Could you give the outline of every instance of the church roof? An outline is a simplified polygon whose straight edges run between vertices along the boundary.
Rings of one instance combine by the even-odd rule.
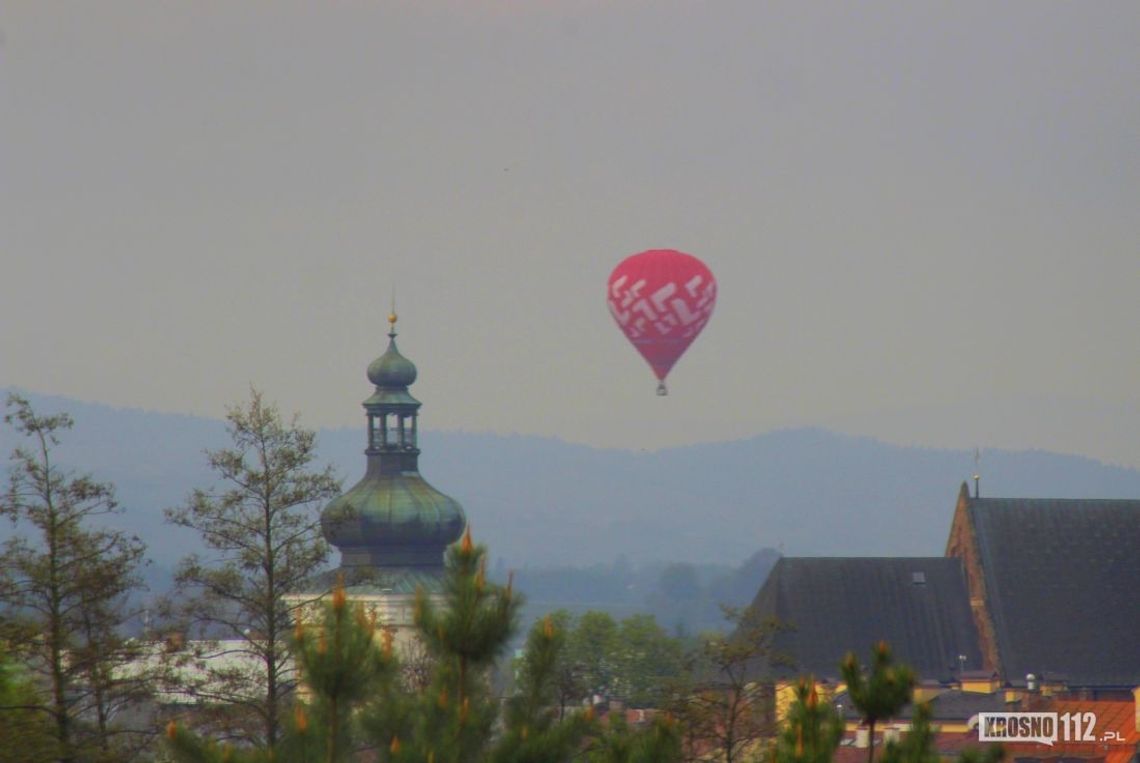
[[[1039,678],[1054,676],[1073,686],[1136,686],[1140,678],[1140,500],[1084,500],[967,498],[967,509],[984,578],[987,599],[1005,677],[1016,684],[1031,672]]]
[[[420,589],[429,594],[443,592],[444,568],[373,567],[357,566],[327,571],[309,580],[297,593],[303,595],[321,595],[343,583],[346,594],[351,598],[365,596],[396,594],[413,595]]]
[[[784,558],[778,561],[751,605],[762,620],[774,617],[789,628],[774,635],[774,650],[791,658],[792,666],[775,668],[778,674],[839,678],[839,661],[851,650],[862,660],[877,641],[888,641],[898,661],[912,667],[921,678],[946,679],[960,671],[981,666],[981,655],[969,605],[962,562],[952,558]],[[958,658],[965,654],[964,665]]]

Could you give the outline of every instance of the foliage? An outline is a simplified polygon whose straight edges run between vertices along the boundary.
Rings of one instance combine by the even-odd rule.
[[[617,657],[616,695],[631,707],[661,707],[666,697],[666,685],[681,672],[683,657],[683,648],[680,640],[672,637],[661,627],[651,615],[636,614],[620,622],[618,637],[620,645]]]
[[[814,678],[800,679],[796,687],[796,697],[789,707],[784,727],[776,741],[771,757],[772,763],[830,763],[843,735],[844,728],[842,720],[829,702],[820,702],[816,691]]]
[[[999,763],[1006,758],[1006,754],[1005,749],[1000,745],[994,743],[983,748],[977,747],[971,747],[962,751],[959,756],[959,763]]]
[[[588,611],[576,619],[563,610],[549,615],[559,630],[565,631],[565,641],[554,669],[555,679],[555,701],[561,710],[573,705],[593,702],[596,697],[604,701],[614,700],[636,707],[657,707],[663,704],[670,685],[683,666],[684,650],[682,641],[669,635],[650,615],[638,614],[617,622],[606,612]]]
[[[295,634],[295,655],[304,678],[307,697],[305,702],[295,705],[293,736],[305,749],[320,753],[309,758],[333,763],[345,759],[352,749],[352,711],[375,694],[389,694],[398,677],[392,630],[382,630],[381,645],[376,644],[376,618],[366,618],[362,607],[358,604],[349,609],[342,583],[334,590],[316,634],[310,634],[299,621]]]
[[[677,723],[668,715],[655,717],[646,728],[632,730],[621,715],[613,715],[600,738],[587,750],[586,759],[589,763],[673,763],[681,760],[681,734]]]
[[[380,760],[393,762],[435,760],[457,763],[480,760],[490,742],[498,707],[488,682],[489,666],[503,653],[512,634],[521,600],[509,583],[502,587],[487,581],[485,571],[486,549],[473,543],[468,530],[461,543],[448,549],[441,607],[421,589],[416,598],[415,619],[420,636],[433,658],[434,674],[424,690],[414,693],[392,690],[379,695],[363,709],[362,720],[365,735],[378,752]]]
[[[315,433],[299,427],[296,417],[286,424],[275,406],[263,401],[261,393],[253,389],[248,404],[228,410],[227,421],[233,447],[207,452],[208,463],[223,484],[218,493],[195,489],[185,505],[166,511],[170,523],[196,530],[216,556],[208,564],[196,555],[184,558],[175,576],[181,593],[190,593],[182,613],[210,636],[220,636],[236,646],[224,646],[222,641],[212,642],[205,657],[230,656],[229,660],[214,659],[203,680],[185,688],[207,702],[226,704],[225,732],[240,740],[274,749],[283,728],[282,714],[295,687],[289,638],[294,608],[281,597],[296,589],[323,565],[329,549],[319,534],[316,506],[338,494],[340,485],[331,468],[316,468]]]
[[[14,450],[7,493],[0,500],[0,512],[28,534],[9,538],[0,555],[0,602],[9,608],[3,634],[22,663],[48,687],[46,696],[26,695],[28,707],[50,718],[58,759],[67,762],[78,758],[129,759],[150,732],[130,727],[115,716],[142,698],[148,690],[147,676],[138,672],[129,676],[122,668],[136,655],[137,647],[122,635],[122,626],[131,618],[127,597],[142,588],[138,572],[145,549],[139,540],[120,531],[93,526],[95,521],[118,510],[112,486],[61,468],[54,459],[60,433],[74,425],[67,413],[40,417],[22,396],[8,395],[5,421],[32,443]]]
[[[898,741],[891,741],[886,744],[879,763],[939,763],[941,757],[935,747],[935,738],[936,728],[931,724],[932,714],[929,703],[920,703],[916,707],[909,731]],[[959,759],[962,763],[998,763],[1006,756],[1001,745],[991,745],[984,748],[976,747],[967,748],[961,752]]]
[[[723,611],[727,620],[735,625],[730,636],[708,634],[700,638],[699,645],[686,656],[684,673],[674,686],[671,707],[685,731],[685,740],[689,758],[694,759],[713,749],[727,763],[739,761],[761,738],[772,735],[774,728],[774,699],[770,681],[765,680],[767,666],[789,664],[790,660],[773,650],[773,637],[784,628],[777,621],[761,619],[753,608],[739,609],[724,606]]]
[[[460,544],[449,549],[441,602],[418,594],[416,620],[418,634],[431,653],[429,682],[424,686],[408,686],[390,630],[379,630],[358,606],[348,605],[343,588],[335,589],[320,622],[295,629],[294,651],[305,684],[276,749],[229,746],[208,741],[174,723],[168,727],[169,749],[179,763],[341,763],[365,748],[381,762],[569,763],[576,760],[604,763],[672,763],[679,760],[680,736],[676,722],[660,717],[643,729],[630,729],[618,715],[609,724],[595,720],[592,707],[564,714],[557,705],[557,672],[569,635],[553,616],[542,619],[529,633],[515,693],[500,717],[498,700],[489,689],[488,667],[506,648],[522,601],[511,587],[487,583],[484,571],[485,549],[472,543],[468,532]]]
[[[622,669],[618,656],[620,640],[618,623],[606,612],[589,611],[580,616],[576,622],[567,623],[568,635],[564,660],[565,670],[577,678],[577,699],[591,700],[593,696],[607,697],[616,693],[618,685],[625,682],[624,676],[618,676]]]
[[[864,671],[854,653],[848,653],[841,664],[841,672],[850,700],[869,730],[868,761],[873,760],[876,723],[894,716],[909,703],[915,681],[914,673],[909,667],[895,664],[889,645],[883,640],[875,645],[869,670]]]
[[[539,763],[571,759],[582,744],[582,740],[596,728],[592,708],[571,713],[568,717],[561,701],[560,672],[562,665],[567,632],[557,624],[554,616],[549,615],[534,625],[528,636],[525,654],[520,666],[517,692],[507,701],[504,730],[488,758],[495,763]]]
[[[19,750],[9,744],[0,744],[0,763],[39,763],[58,759],[56,739],[49,716],[44,710],[46,706],[36,687],[22,666],[13,660],[5,650],[0,649],[0,741],[20,739]]]
[[[311,627],[298,620],[293,639],[294,654],[305,680],[304,698],[297,701],[277,749],[255,748],[238,749],[205,741],[174,723],[168,727],[169,748],[177,760],[192,763],[227,761],[251,763],[319,761],[333,763],[349,760],[355,750],[353,711],[375,694],[390,695],[397,671],[391,631],[381,631],[381,645],[376,644],[377,629],[374,619],[367,618],[361,606],[348,604],[343,585],[338,585],[322,608],[322,618]]]
[[[796,687],[796,696],[789,708],[784,727],[765,759],[770,763],[831,763],[843,734],[843,721],[830,703],[819,701],[813,678],[802,678]],[[847,654],[840,666],[848,685],[849,696],[868,726],[873,740],[874,723],[897,715],[912,699],[914,679],[911,669],[893,663],[888,645],[882,641],[874,647],[872,668],[868,671],[862,670],[853,654]],[[931,723],[932,713],[928,703],[919,703],[915,708],[910,728],[899,740],[885,743],[879,763],[937,763],[941,758],[935,746],[936,729]],[[1000,746],[973,748],[962,751],[960,758],[963,763],[999,763],[1005,755]]]

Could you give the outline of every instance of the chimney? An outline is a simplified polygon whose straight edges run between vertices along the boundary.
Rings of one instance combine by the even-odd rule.
[[[1138,687],[1133,690],[1134,702],[1135,726],[1137,732],[1140,732],[1140,687]]]
[[[854,747],[861,749],[866,749],[869,745],[870,736],[869,735],[869,728],[862,726],[856,727],[855,736],[855,740]]]
[[[884,746],[890,742],[898,743],[901,738],[901,731],[898,727],[892,726],[884,727],[883,738],[883,742]]]

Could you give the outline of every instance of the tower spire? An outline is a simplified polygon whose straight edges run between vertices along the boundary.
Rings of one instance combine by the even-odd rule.
[[[417,378],[416,366],[399,352],[395,342],[397,316],[393,297],[389,319],[389,342],[385,352],[368,366],[367,376],[376,389],[363,404],[367,420],[367,466],[364,478],[344,494],[331,502],[322,513],[321,522],[325,538],[342,551],[342,568],[379,569],[413,568],[433,574],[442,572],[444,548],[459,538],[467,521],[459,504],[429,485],[419,473],[418,412],[422,404],[407,391]]]
[[[973,476],[974,484],[974,498],[976,499],[980,497],[980,468],[981,456],[979,447],[975,447],[974,459],[975,467]]]

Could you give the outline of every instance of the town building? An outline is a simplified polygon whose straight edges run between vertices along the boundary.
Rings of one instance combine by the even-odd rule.
[[[917,558],[781,558],[750,605],[764,619],[774,618],[790,627],[775,634],[773,649],[790,657],[792,666],[779,674],[811,675],[834,682],[839,676],[839,662],[848,650],[862,655],[881,639],[888,642],[899,660],[910,665],[923,679],[954,683],[974,671],[994,678],[1003,686],[1025,688],[1030,681],[1053,693],[1070,692],[1088,698],[1128,700],[1140,682],[1140,501],[979,498],[962,484],[944,557]]]
[[[950,756],[979,741],[978,720],[981,713],[1045,712],[1091,724],[1078,739],[1061,736],[1055,744],[1010,741],[1005,747],[1017,760],[1063,759],[1135,761],[1140,737],[1140,501],[982,498],[962,483],[944,556],[923,558],[781,558],[751,603],[754,616],[785,625],[772,636],[771,652],[787,661],[759,661],[756,672],[775,682],[777,719],[790,703],[796,676],[813,676],[819,693],[845,717],[848,733],[836,759],[864,759],[869,740],[846,696],[839,663],[849,650],[863,661],[878,641],[889,643],[898,662],[911,666],[919,678],[914,700],[931,703],[939,753]],[[912,707],[879,728],[880,744],[909,730]]]
[[[1128,700],[1140,681],[1140,501],[982,498],[971,496],[965,484],[960,489],[945,556],[962,560],[984,668],[995,673],[1012,686],[1025,686],[1030,674],[1041,684],[1062,685],[1089,698]]]

